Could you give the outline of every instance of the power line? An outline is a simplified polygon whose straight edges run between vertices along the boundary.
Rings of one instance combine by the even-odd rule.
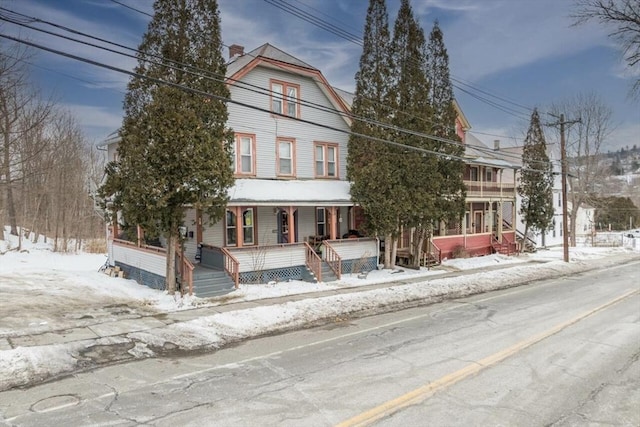
[[[401,132],[435,141],[459,146],[461,142],[398,127],[393,125],[364,118],[342,111],[319,104],[306,101],[299,99],[301,104],[309,107],[336,114],[352,119],[375,125],[380,126],[389,130]],[[212,73],[208,71],[179,62],[175,61],[170,61],[173,65],[166,64],[153,61],[147,59],[146,62],[156,65],[160,65],[175,69],[179,69],[193,75],[214,80],[220,82],[232,81],[244,85],[237,87],[256,93],[263,95],[273,96],[274,92],[262,87]],[[56,33],[47,30],[36,28],[16,20],[0,16],[0,20],[4,20],[33,30],[42,32],[65,39],[132,58],[137,58],[136,56],[95,44]],[[54,26],[79,35],[90,38],[128,50],[138,53],[142,53],[139,50],[132,48],[84,33],[46,21],[9,11],[22,17],[28,18],[29,22],[39,22]],[[156,55],[147,55],[164,61],[168,61],[167,59]],[[207,75],[196,73],[191,70],[203,71]],[[184,70],[176,66],[179,65],[189,68]],[[5,8],[0,7],[0,10],[7,11]]]
[[[354,36],[354,34],[343,29],[326,21],[316,17],[292,5],[285,0],[263,0],[267,3],[279,9],[297,17],[330,33],[353,43],[359,46],[363,46],[363,39],[359,36]],[[452,76],[452,79],[461,83],[472,89],[499,100],[505,102],[512,104],[531,112],[531,108],[522,105],[505,99],[478,88]],[[486,102],[486,98],[476,95],[471,95],[478,100],[502,111],[514,115],[520,113],[505,106],[499,106],[495,101],[490,103]],[[463,89],[457,85],[452,85],[461,91]],[[468,90],[464,90],[465,93],[469,93]],[[348,36],[343,36],[344,32]]]
[[[457,160],[465,162],[467,159],[453,155],[425,149],[424,148],[412,146],[385,139],[357,133],[350,130],[346,130],[300,118],[288,116],[283,114],[235,100],[188,87],[183,85],[152,77],[96,61],[44,46],[25,40],[20,39],[15,37],[0,33],[0,37],[30,46],[42,50],[113,71],[126,74],[134,77],[148,80],[160,84],[180,89],[190,93],[237,105],[243,107],[289,119],[314,126],[341,133],[360,137],[377,142],[383,143],[402,148],[406,150],[411,150],[433,155],[439,157]]]
[[[21,14],[0,7],[0,10],[10,13],[15,16],[17,15],[20,19],[12,19],[0,17],[0,19],[38,31],[101,49],[121,55],[136,58],[134,55],[128,54],[98,45],[27,25],[23,22],[39,22],[56,27],[81,36],[90,38],[125,49],[139,53],[141,52],[135,49],[81,32],[57,24]],[[366,119],[318,104],[308,102],[301,99],[301,104],[311,107],[338,114],[342,116],[387,128],[390,130],[397,131],[443,143],[453,144],[459,146],[460,142],[434,136],[406,129],[399,128],[388,124]],[[217,75],[204,70],[208,75],[197,74],[190,70],[186,70],[188,73],[222,82],[226,80],[231,80],[246,86],[253,86],[259,90],[256,90],[245,87],[240,88],[264,95],[273,95],[273,92],[264,88],[235,80],[223,77],[224,80],[214,78]],[[489,148],[473,146],[473,148],[481,152],[485,152],[491,155],[495,154]],[[175,64],[181,65],[196,70],[200,69],[179,62],[171,61]],[[175,68],[176,67],[147,60],[151,63]],[[501,158],[509,157],[508,153],[501,153]],[[152,56],[160,59],[166,61],[165,57]],[[514,154],[513,159],[519,159]],[[135,9],[138,12],[142,12]]]

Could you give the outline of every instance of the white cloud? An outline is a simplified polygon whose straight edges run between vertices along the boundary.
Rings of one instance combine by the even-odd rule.
[[[101,106],[78,104],[61,104],[61,108],[68,110],[77,119],[79,124],[85,129],[88,137],[92,139],[101,139],[112,132],[116,130],[121,126],[123,117],[122,112],[114,111]]]

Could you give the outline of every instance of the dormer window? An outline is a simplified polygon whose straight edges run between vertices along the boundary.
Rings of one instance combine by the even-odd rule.
[[[283,114],[290,117],[299,117],[299,85],[279,81],[271,80],[271,109],[274,113]]]

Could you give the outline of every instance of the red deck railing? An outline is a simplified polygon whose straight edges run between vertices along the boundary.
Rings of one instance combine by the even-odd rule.
[[[333,271],[337,278],[337,279],[341,279],[341,266],[342,262],[341,258],[336,251],[330,244],[327,240],[323,243],[324,247],[324,259]]]
[[[322,260],[313,247],[311,247],[306,241],[305,244],[306,249],[305,256],[305,261],[307,266],[313,273],[318,281],[318,282],[322,282]]]

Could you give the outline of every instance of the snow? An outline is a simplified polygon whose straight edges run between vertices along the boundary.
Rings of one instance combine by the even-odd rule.
[[[0,390],[41,381],[59,374],[79,369],[87,359],[87,352],[98,346],[124,346],[123,354],[130,358],[151,357],[167,346],[185,351],[203,348],[218,348],[250,337],[297,328],[308,324],[361,312],[373,312],[389,307],[439,301],[446,297],[459,297],[522,284],[535,280],[550,278],[640,258],[640,246],[632,239],[624,239],[627,247],[607,248],[571,247],[571,263],[563,263],[562,247],[516,256],[494,255],[474,258],[446,260],[439,269],[404,269],[371,271],[366,278],[346,274],[339,282],[314,284],[297,281],[252,285],[240,285],[239,289],[223,297],[205,299],[193,297],[170,296],[166,292],[150,289],[131,280],[110,277],[97,271],[107,258],[104,254],[55,254],[47,244],[24,241],[25,252],[16,252],[17,241],[5,231],[5,240],[0,240],[0,311]],[[263,305],[238,304],[263,299]],[[322,295],[303,295],[311,292],[326,292]],[[164,323],[160,320],[168,316],[171,320]]]

